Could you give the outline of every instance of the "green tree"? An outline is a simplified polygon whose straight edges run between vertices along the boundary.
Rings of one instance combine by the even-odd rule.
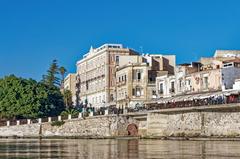
[[[51,64],[49,69],[48,70],[46,75],[43,75],[43,79],[42,82],[46,84],[47,85],[52,86],[56,85],[54,86],[60,86],[60,79],[58,78],[59,70],[58,63],[57,65],[57,60],[53,60],[52,64]]]
[[[59,68],[59,71],[61,75],[61,89],[64,89],[64,83],[65,75],[67,71],[63,66]]]
[[[72,107],[73,102],[72,99],[72,94],[70,90],[64,90],[64,93],[63,94],[65,107],[68,107],[66,108]]]
[[[44,83],[36,81],[32,79],[27,79],[19,78],[13,75],[11,75],[4,78],[0,79],[0,119],[14,119],[29,118],[33,118],[49,116],[56,116],[64,110],[64,106],[63,97],[58,87],[54,86],[50,86]]]

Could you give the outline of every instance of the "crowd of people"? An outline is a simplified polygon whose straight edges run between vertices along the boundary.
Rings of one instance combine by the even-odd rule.
[[[219,95],[215,95],[206,97],[196,98],[190,99],[174,100],[174,98],[168,101],[164,101],[164,102],[160,100],[157,102],[146,104],[142,107],[128,108],[128,112],[133,112],[150,110],[154,110],[170,108],[174,108],[191,107],[203,106],[212,105],[228,104],[233,103],[240,103],[240,94],[235,94],[225,95],[221,94]]]
[[[136,105],[135,107],[131,107],[125,108],[126,109],[127,109],[127,112],[137,112],[150,110],[154,110],[170,108],[194,107],[200,106],[215,105],[234,103],[240,103],[240,93],[230,94],[222,94],[224,93],[214,94],[215,93],[209,95],[200,94],[200,96],[181,96],[181,98],[177,97],[173,97],[165,99],[164,98],[154,102],[141,105]],[[81,107],[80,113],[81,112],[85,112],[89,113],[93,111],[94,115],[103,115],[107,112],[105,111],[108,110],[108,114],[124,114],[124,108],[119,108],[113,107],[115,106],[95,108],[91,106],[89,107]]]

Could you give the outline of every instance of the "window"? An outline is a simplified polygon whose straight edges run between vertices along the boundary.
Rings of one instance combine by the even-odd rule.
[[[204,86],[204,89],[207,89],[208,87],[208,77],[204,77],[203,81],[204,83],[203,82]]]
[[[134,97],[136,93],[134,88],[133,87],[132,94]]]
[[[141,80],[141,72],[137,72],[137,80]]]
[[[170,92],[173,93],[175,92],[175,88],[174,90],[175,86],[175,84],[172,80],[171,85],[171,87]]]
[[[140,81],[142,76],[142,70],[137,69],[139,70],[134,70],[133,72],[133,76],[134,80]]]
[[[89,89],[88,82],[87,80],[86,85],[86,90],[88,90]]]
[[[119,64],[119,56],[114,57],[117,59],[115,59],[117,64]]]
[[[137,87],[133,89],[132,95],[138,97],[143,96],[141,95],[145,95],[144,94],[143,88],[139,87]]]
[[[136,88],[136,96],[141,96],[141,89],[140,88]]]
[[[111,94],[110,97],[110,101],[113,101],[114,99],[113,94]]]
[[[159,94],[163,94],[163,83],[160,83],[159,88]]]
[[[142,95],[143,94],[143,90],[139,87],[136,87],[136,94],[134,94],[138,97]]]
[[[179,87],[181,91],[182,85],[182,80],[179,80]]]

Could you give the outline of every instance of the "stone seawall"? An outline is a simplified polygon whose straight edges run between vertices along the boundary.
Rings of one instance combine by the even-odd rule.
[[[65,122],[65,124],[59,127],[57,126],[52,126],[51,123],[47,123],[42,125],[42,136],[46,137],[51,136],[68,136],[75,137],[73,136],[84,137],[106,137],[123,136],[127,136],[128,134],[127,128],[129,124],[133,123],[137,124],[137,121],[133,120],[133,119],[122,116],[101,116],[97,117],[90,117],[86,119],[76,119],[69,121]]]
[[[37,124],[22,125],[10,126],[0,127],[0,137],[52,137],[56,136],[65,137],[92,137],[101,138],[108,137],[123,136],[127,136],[128,132],[127,128],[129,124],[134,124],[138,125],[138,121],[135,120],[131,118],[129,118],[125,116],[118,116],[115,115],[111,116],[103,116],[89,117],[85,119],[78,119],[68,120],[61,126],[52,126],[51,122],[47,123]]]
[[[10,126],[0,127],[0,137],[39,137],[41,130],[40,132],[41,128],[41,125],[39,124],[31,124],[29,125],[20,125]]]
[[[240,137],[240,104],[234,104],[232,105],[219,105],[202,107],[170,109],[153,111],[146,113],[143,112],[134,114],[99,116],[88,117],[84,119],[73,119],[64,121],[64,124],[60,126],[53,126],[51,122],[36,124],[31,124],[11,126],[0,127],[0,137],[14,137],[12,136],[21,137],[70,137],[103,138],[123,136],[129,136],[129,135],[153,138],[158,137],[232,137]]]
[[[152,137],[240,137],[240,105],[236,105],[232,106],[224,106],[218,107],[218,106],[198,108],[200,109],[193,108],[185,109],[180,109],[169,111],[168,110],[159,112],[153,112],[148,114],[147,119],[147,136]]]

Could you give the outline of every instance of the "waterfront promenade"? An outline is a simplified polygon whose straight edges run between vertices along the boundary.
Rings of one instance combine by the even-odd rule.
[[[187,138],[198,137],[211,137],[240,138],[240,124],[239,120],[240,116],[240,103],[230,103],[232,104],[210,105],[195,107],[175,108],[135,112],[131,112],[124,114],[107,114],[94,116],[94,114],[90,112],[90,116],[86,117],[80,115],[76,118],[71,118],[71,114],[66,118],[59,117],[44,122],[41,120],[35,123],[30,120],[25,124],[18,123],[17,125],[9,125],[0,127],[0,136],[3,137],[65,137],[76,138],[107,138],[128,137],[153,138],[176,137],[183,137]]]

